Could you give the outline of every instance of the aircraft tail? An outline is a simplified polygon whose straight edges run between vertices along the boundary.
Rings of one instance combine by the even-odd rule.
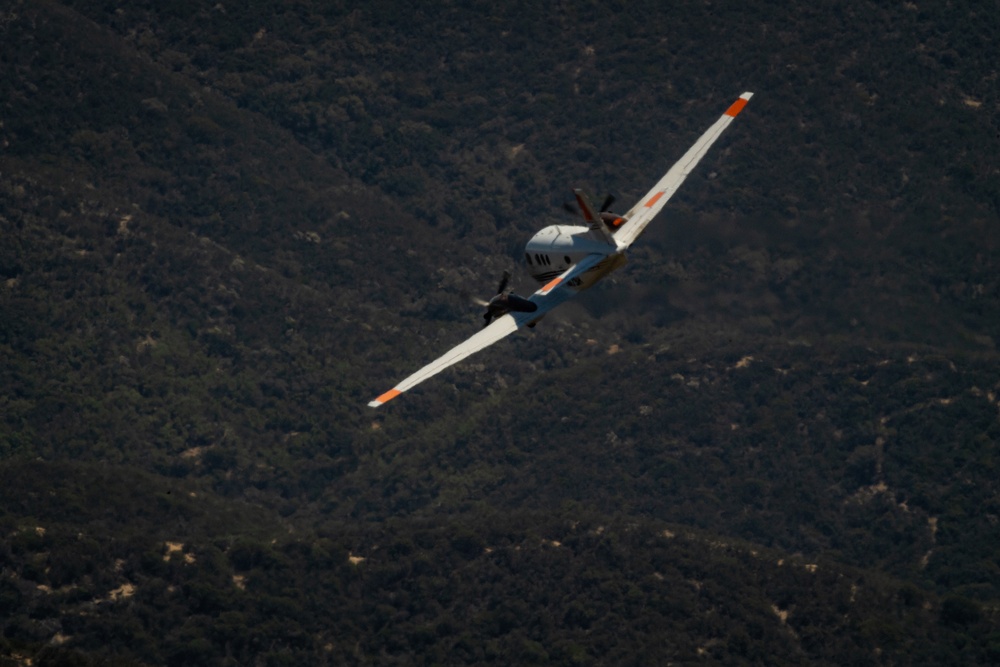
[[[604,223],[601,217],[596,211],[589,199],[582,189],[574,189],[574,194],[582,212],[585,220],[593,236],[612,246],[617,246],[616,242]]]

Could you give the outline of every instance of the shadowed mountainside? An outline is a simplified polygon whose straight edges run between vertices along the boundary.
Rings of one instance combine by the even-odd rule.
[[[816,5],[797,10],[714,3],[663,8],[452,4],[415,11],[404,3],[255,3],[251,6],[85,2],[15,2],[0,18],[0,495],[2,656],[14,664],[74,661],[78,664],[610,664],[705,660],[732,663],[992,663],[998,659],[997,482],[998,395],[996,247],[1000,192],[997,164],[996,17],[970,7]],[[479,316],[467,297],[487,293],[536,228],[566,219],[559,206],[573,185],[614,192],[624,210],[743,89],[757,95],[609,281],[548,317],[535,331],[511,337],[375,413],[364,402],[474,330]]]

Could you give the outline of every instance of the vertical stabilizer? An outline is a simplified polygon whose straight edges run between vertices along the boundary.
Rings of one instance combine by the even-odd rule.
[[[574,189],[574,194],[582,212],[586,222],[591,231],[592,235],[610,245],[616,246],[615,241],[587,196],[582,189]]]

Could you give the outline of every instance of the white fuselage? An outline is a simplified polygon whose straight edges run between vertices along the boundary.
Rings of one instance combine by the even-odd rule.
[[[588,227],[572,225],[553,225],[543,228],[530,239],[525,248],[525,257],[529,273],[541,284],[546,284],[588,255],[603,254],[607,257],[583,274],[570,281],[567,286],[579,292],[590,287],[607,274],[625,264],[627,259],[618,248],[610,245],[602,239],[595,238],[594,234]]]

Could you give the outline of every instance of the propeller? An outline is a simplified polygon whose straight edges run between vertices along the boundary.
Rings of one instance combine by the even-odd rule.
[[[535,312],[538,308],[537,304],[528,299],[507,291],[511,276],[510,271],[505,270],[498,286],[496,295],[488,302],[478,299],[472,299],[477,303],[487,309],[483,316],[484,322],[483,327],[488,326],[494,319],[512,311],[521,312]]]
[[[511,276],[510,271],[505,270],[498,285],[496,293],[497,296],[502,295],[508,286]],[[470,299],[472,303],[482,307],[487,308],[491,305],[491,302],[476,296],[468,295],[466,292],[465,296]]]
[[[494,317],[496,303],[504,301],[505,297],[504,293],[508,286],[511,276],[511,272],[505,269],[497,288],[496,295],[488,302],[482,299],[473,297],[473,301],[479,305],[487,309],[483,317],[485,321],[483,326],[484,328],[489,325]]]
[[[500,294],[504,292],[508,285],[511,275],[510,271],[505,270],[502,277],[497,289],[497,294]]]

